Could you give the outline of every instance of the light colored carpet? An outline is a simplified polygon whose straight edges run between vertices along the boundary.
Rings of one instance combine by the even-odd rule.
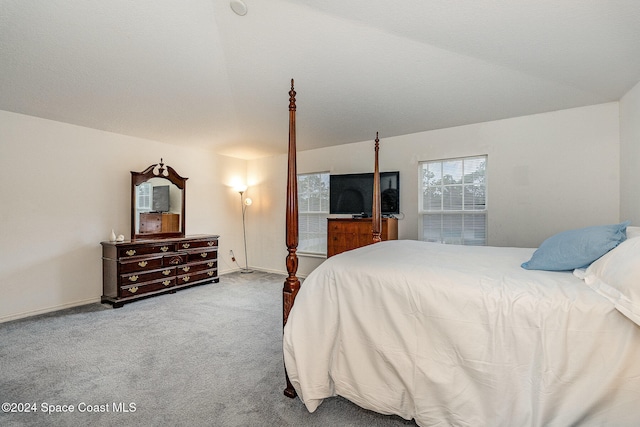
[[[103,304],[93,304],[49,314],[0,324],[0,401],[26,404],[37,412],[23,413],[0,413],[0,426],[122,426],[387,426],[416,424],[394,416],[385,416],[362,409],[342,398],[329,398],[311,415],[299,400],[285,397],[281,339],[282,334],[281,291],[285,276],[260,272],[249,274],[234,273],[221,276],[220,283],[194,287],[171,294],[135,302],[118,309]],[[50,405],[61,405],[52,410],[63,410],[62,405],[73,405],[74,412],[43,413]],[[102,412],[90,412],[86,409],[95,409]]]

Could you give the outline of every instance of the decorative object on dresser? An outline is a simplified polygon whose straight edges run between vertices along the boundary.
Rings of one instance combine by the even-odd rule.
[[[102,302],[112,304],[116,309],[126,303],[159,294],[172,293],[181,288],[211,282],[219,282],[217,261],[218,243],[219,235],[195,235],[187,237],[116,242],[102,242],[103,252],[103,289]]]
[[[372,236],[373,227],[372,218],[328,218],[327,237],[327,257],[350,250],[371,244],[373,243]],[[381,218],[382,223],[380,235],[382,241],[398,239],[398,220],[395,218]]]

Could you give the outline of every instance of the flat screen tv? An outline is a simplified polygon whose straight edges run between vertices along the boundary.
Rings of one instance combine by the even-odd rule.
[[[372,213],[373,193],[373,173],[360,173],[352,174],[330,175],[330,214],[365,214],[370,217]],[[381,212],[383,216],[388,216],[400,214],[399,187],[400,182],[398,170],[393,172],[380,172],[380,179],[381,201]]]
[[[170,207],[169,200],[170,192],[169,185],[163,186],[153,186],[152,205],[152,211],[157,212],[168,212]]]

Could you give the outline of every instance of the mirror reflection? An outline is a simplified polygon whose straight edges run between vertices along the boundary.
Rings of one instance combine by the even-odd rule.
[[[152,165],[142,172],[132,172],[131,203],[131,235],[133,240],[143,238],[185,237],[185,190],[187,178],[183,178],[170,166],[165,166],[161,159],[160,163]]]
[[[135,216],[136,222],[135,226],[136,234],[141,234],[175,232],[181,232],[181,224],[180,217],[182,209],[182,190],[165,178],[154,177],[136,186],[136,212]]]

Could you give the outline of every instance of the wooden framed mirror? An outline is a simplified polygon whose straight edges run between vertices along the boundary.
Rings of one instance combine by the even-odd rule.
[[[151,165],[142,172],[131,171],[131,239],[152,239],[185,236],[185,202],[186,182],[188,178],[183,178],[170,166],[165,166],[161,159],[160,163]]]

